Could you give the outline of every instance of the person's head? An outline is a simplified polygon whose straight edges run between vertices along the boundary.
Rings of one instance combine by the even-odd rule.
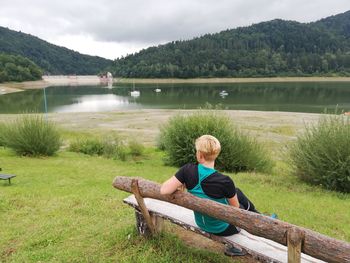
[[[199,163],[201,159],[203,159],[210,162],[215,160],[219,154],[221,150],[221,146],[219,141],[218,140],[218,139],[213,136],[209,135],[204,135],[196,139],[195,144],[196,152],[196,156]]]

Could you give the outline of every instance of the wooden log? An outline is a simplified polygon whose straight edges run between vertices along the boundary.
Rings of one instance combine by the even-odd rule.
[[[146,237],[149,237],[154,235],[150,229],[143,215],[138,209],[139,208],[135,208],[136,227],[139,234]],[[159,217],[159,216],[152,213],[150,213],[151,218],[154,226],[155,233],[159,233],[161,232],[163,228],[164,222],[163,218]]]
[[[147,224],[148,228],[149,231],[151,235],[155,234],[155,228],[152,221],[151,217],[145,204],[139,189],[138,182],[138,180],[137,179],[133,179],[131,183],[131,189],[133,194],[134,194],[139,206],[141,212],[143,217]],[[136,218],[141,220],[141,218],[137,215],[136,214]],[[141,221],[140,223],[141,225],[139,226],[142,226]]]
[[[187,208],[219,219],[242,228],[255,235],[270,239],[285,246],[287,245],[287,234],[289,229],[296,228],[304,235],[304,241],[302,249],[304,253],[316,258],[329,262],[350,262],[350,243],[331,238],[313,231],[258,214],[236,208],[232,206],[227,206],[211,200],[196,197],[186,192],[177,191],[171,195],[160,195],[160,184],[139,178],[139,187],[141,195],[144,197],[152,198],[165,201],[179,205]],[[128,192],[132,192],[131,187],[132,178],[128,177],[116,177],[113,183],[115,188]]]
[[[148,226],[148,225],[144,217],[140,211],[136,209],[135,209],[136,227],[138,233],[143,236],[147,237],[152,236],[152,233]]]
[[[287,237],[288,255],[288,263],[300,263],[301,261],[301,256],[302,244],[304,236],[304,232],[301,232],[299,229],[295,228],[290,228],[287,233]]]

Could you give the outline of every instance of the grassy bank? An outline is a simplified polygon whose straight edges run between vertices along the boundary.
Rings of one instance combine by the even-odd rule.
[[[111,188],[111,182],[116,175],[131,176],[140,176],[153,181],[162,182],[175,173],[176,168],[163,165],[163,153],[154,149],[155,139],[159,131],[159,125],[179,111],[171,110],[138,110],[123,112],[67,114],[49,114],[48,118],[58,123],[61,128],[64,139],[64,147],[57,155],[47,158],[18,157],[10,151],[0,147],[0,167],[4,168],[4,173],[17,174],[9,187],[6,181],[0,181],[0,221],[3,225],[0,229],[0,262],[203,262],[233,262],[222,254],[223,247],[216,247],[206,239],[199,239],[191,233],[184,234],[178,227],[168,224],[163,235],[151,240],[144,240],[136,235],[134,214],[132,209],[122,203],[122,199],[129,194]],[[309,186],[288,174],[288,167],[281,151],[285,144],[294,139],[297,132],[303,130],[304,123],[311,123],[318,119],[319,115],[273,112],[227,111],[242,130],[251,134],[268,147],[277,164],[271,174],[245,173],[229,174],[235,182],[254,202],[261,212],[278,214],[281,220],[309,228],[324,234],[350,242],[350,195],[323,190],[317,187]],[[68,142],[77,138],[109,134],[116,130],[122,135],[140,139],[147,147],[145,157],[135,159],[129,158],[126,162],[68,152]],[[0,115],[0,121],[13,120],[17,115]]]
[[[4,227],[0,227],[0,262],[112,262],[212,262],[225,262],[226,258],[212,253],[186,247],[177,237],[169,232],[153,240],[145,241],[137,236],[134,227],[134,217],[132,209],[123,204],[121,200],[129,194],[112,189],[111,183],[113,178],[117,175],[143,176],[156,181],[161,181],[174,172],[173,168],[163,167],[160,152],[150,151],[147,160],[123,162],[65,152],[61,152],[55,157],[39,159],[17,157],[7,150],[1,149],[0,154],[1,165],[6,165],[6,172],[16,174],[13,185],[8,186],[6,182],[0,181],[0,220]]]
[[[161,183],[175,172],[176,168],[163,166],[162,153],[152,148],[148,148],[145,158],[135,161],[131,159],[125,162],[62,151],[57,156],[38,159],[16,156],[8,150],[0,149],[0,160],[7,173],[12,173],[17,175],[10,187],[4,182],[0,182],[0,220],[3,226],[0,230],[0,262],[7,262],[88,262],[233,262],[222,255],[188,246],[175,235],[176,227],[168,225],[165,233],[159,237],[147,241],[137,236],[134,227],[135,221],[132,209],[122,203],[122,199],[129,194],[111,188],[111,182],[116,175],[139,176]],[[231,174],[238,187],[242,188],[261,211],[269,213],[277,212],[282,220],[306,227],[342,240],[350,241],[350,201],[350,196],[325,191],[315,187],[310,187],[287,175],[285,165],[280,161],[277,168],[279,174],[269,175],[249,173]]]

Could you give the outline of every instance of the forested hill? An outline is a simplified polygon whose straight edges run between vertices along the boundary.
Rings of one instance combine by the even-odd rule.
[[[311,23],[301,23],[293,21],[275,20],[264,22],[247,27],[242,27],[213,34],[209,34],[186,41],[175,41],[167,44],[149,48],[123,58],[114,61],[112,72],[117,76],[126,77],[143,77],[147,78],[158,77],[177,77],[182,78],[205,77],[248,77],[271,76],[348,75],[350,75],[350,11],[345,13],[327,18]]]
[[[59,74],[81,74],[83,75],[96,74],[104,70],[111,65],[111,61],[100,57],[84,55],[69,49],[51,44],[34,36],[20,32],[14,31],[0,26],[0,53],[3,53],[15,55],[20,55],[28,58],[43,69],[44,73]]]
[[[16,81],[21,82],[19,81],[37,80],[41,79],[42,73],[41,69],[31,61],[27,58],[17,55],[8,55],[0,53],[0,83],[10,81]]]

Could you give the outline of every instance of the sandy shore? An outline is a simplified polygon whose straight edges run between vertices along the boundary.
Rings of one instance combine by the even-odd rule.
[[[51,86],[58,86],[63,85],[67,86],[72,85],[70,86],[85,85],[98,85],[101,83],[98,76],[65,76],[43,76],[43,80],[36,81],[16,82],[0,83],[0,95],[9,93],[18,92],[30,89],[42,89]]]
[[[178,83],[248,83],[271,82],[350,82],[350,77],[273,77],[269,78],[206,78],[184,79],[170,79],[172,78],[164,79],[124,79],[126,78],[115,79],[115,82],[126,83],[157,83],[161,84]]]
[[[240,83],[279,82],[350,82],[350,77],[275,77],[273,78],[207,78],[185,79],[136,79],[114,78],[114,84],[120,83],[157,84],[155,83],[161,84],[202,83]],[[13,82],[9,83],[0,83],[0,95],[9,93],[18,92],[29,89],[41,89],[50,86],[69,85],[73,86],[82,85],[99,85],[101,82],[98,76],[62,76],[44,76],[42,81],[31,81],[16,83]]]
[[[77,132],[87,132],[98,135],[106,135],[115,131],[125,137],[135,139],[147,145],[155,145],[157,136],[159,133],[159,127],[167,121],[170,117],[180,113],[189,114],[194,110],[148,110],[137,110],[85,113],[52,113],[48,114],[48,118],[56,123],[61,127],[66,130]],[[320,114],[302,113],[276,112],[248,111],[237,110],[223,111],[228,114],[241,130],[252,135],[262,142],[267,143],[270,148],[280,148],[282,142],[282,144],[294,139],[297,133],[304,130],[305,124],[315,123],[319,118]],[[16,118],[19,115],[11,114],[0,114],[0,122]]]

